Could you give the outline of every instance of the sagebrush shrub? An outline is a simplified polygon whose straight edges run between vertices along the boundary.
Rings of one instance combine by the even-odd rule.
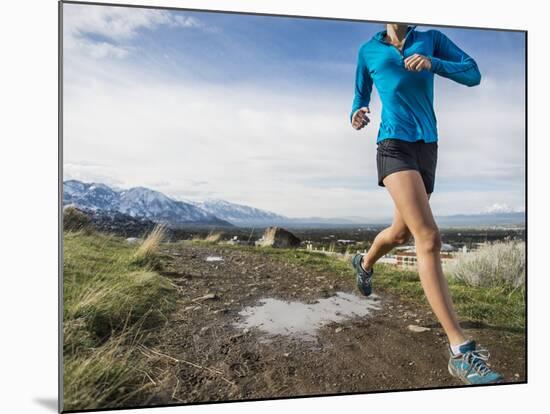
[[[519,288],[524,286],[525,280],[525,265],[526,255],[524,242],[509,241],[505,242],[497,242],[480,247],[477,251],[458,254],[456,260],[449,264],[448,271],[450,276],[472,286],[489,287],[506,287]]]

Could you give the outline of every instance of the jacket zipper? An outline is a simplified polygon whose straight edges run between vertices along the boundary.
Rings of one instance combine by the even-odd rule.
[[[394,45],[383,40],[381,42],[385,44],[394,48],[399,54],[401,58],[404,58],[404,50],[407,39],[410,34],[416,27],[417,26],[411,26],[411,28],[407,33],[404,39],[403,44],[403,50],[401,50]]]

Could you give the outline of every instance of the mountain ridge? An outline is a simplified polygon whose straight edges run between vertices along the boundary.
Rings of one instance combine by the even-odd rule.
[[[230,227],[232,224],[186,202],[173,199],[160,192],[143,187],[136,187],[120,190],[115,190],[105,184],[97,183],[86,183],[76,180],[66,180],[63,187],[63,205],[73,204],[78,207],[90,210],[99,210],[109,212],[119,212],[132,217],[143,217],[159,223],[164,223],[176,227],[203,224]]]
[[[124,189],[115,189],[101,183],[86,183],[76,180],[66,180],[64,184],[63,205],[74,204],[78,207],[94,210],[117,211],[133,217],[141,217],[179,227],[189,225],[208,225],[254,227],[271,226],[324,227],[368,225],[385,225],[391,222],[391,217],[375,220],[358,217],[325,218],[317,217],[290,218],[280,214],[250,206],[230,202],[220,199],[209,199],[201,201],[177,200],[161,192],[141,186]],[[440,226],[458,227],[506,225],[525,225],[525,211],[500,211],[490,212],[486,211],[475,214],[458,214],[435,217]]]

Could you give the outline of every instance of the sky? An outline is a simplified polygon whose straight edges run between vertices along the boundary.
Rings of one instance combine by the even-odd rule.
[[[220,199],[261,208],[291,217],[356,217],[376,219],[390,217],[394,207],[387,191],[376,183],[376,143],[381,107],[375,88],[371,99],[371,123],[361,131],[352,130],[348,119],[354,90],[355,66],[359,46],[386,26],[376,23],[86,5],[63,4],[63,144],[64,178],[103,183],[120,188],[146,186],[180,200]],[[438,121],[439,152],[435,191],[430,202],[435,215],[468,214],[492,211],[521,211],[525,203],[525,102],[524,33],[429,26],[417,26],[417,30],[439,29],[476,60],[482,74],[481,85],[470,88],[436,76],[434,105]]]

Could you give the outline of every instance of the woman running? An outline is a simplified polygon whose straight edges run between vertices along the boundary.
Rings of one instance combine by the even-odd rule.
[[[382,103],[381,121],[377,139],[377,162],[378,184],[387,188],[394,202],[395,210],[392,224],[378,234],[366,255],[358,254],[353,257],[352,262],[357,274],[358,289],[366,296],[371,295],[372,287],[373,267],[377,260],[397,246],[406,243],[412,235],[415,241],[418,271],[425,294],[449,341],[449,372],[467,384],[488,384],[502,381],[502,376],[488,367],[489,351],[477,347],[475,342],[465,337],[457,318],[442,269],[440,254],[441,243],[440,234],[429,204],[429,198],[434,189],[438,144],[436,121],[433,105],[434,73],[467,86],[474,86],[480,83],[481,75],[475,61],[438,30],[416,31],[416,26],[388,23],[385,30],[378,32],[360,48],[357,62],[355,92],[351,114],[351,122],[354,129],[360,130],[370,122],[368,116],[371,91],[374,83]]]

